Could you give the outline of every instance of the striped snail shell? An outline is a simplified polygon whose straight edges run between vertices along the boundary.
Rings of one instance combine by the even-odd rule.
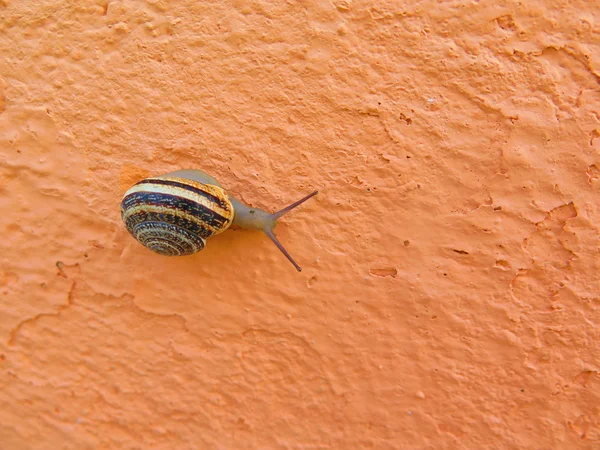
[[[200,170],[184,169],[160,176],[147,178],[137,183],[127,190],[122,199],[121,206],[121,216],[126,228],[135,239],[153,252],[166,256],[180,256],[193,254],[203,249],[209,237],[224,232],[233,224],[245,228],[263,231],[283,253],[299,272],[301,269],[277,239],[273,231],[277,223],[277,219],[315,195],[315,191],[300,200],[273,214],[258,208],[251,208],[230,195],[226,191],[214,178]]]

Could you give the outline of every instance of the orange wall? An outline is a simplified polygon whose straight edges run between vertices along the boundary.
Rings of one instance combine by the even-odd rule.
[[[94,1],[83,2],[0,0],[0,270],[0,447],[4,449],[455,449],[600,449],[600,228],[600,12],[594,1],[303,1]],[[274,210],[317,188],[321,193],[281,221],[277,235],[305,270],[298,274],[265,235],[234,229],[210,240],[205,251],[191,257],[167,258],[150,253],[128,235],[120,219],[119,202],[127,187],[140,179],[185,167],[203,168],[248,204]]]

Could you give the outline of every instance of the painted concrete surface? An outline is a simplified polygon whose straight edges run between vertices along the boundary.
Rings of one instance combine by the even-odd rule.
[[[594,1],[509,1],[379,2],[357,1],[97,1],[79,2],[0,0],[0,262],[0,448],[5,449],[587,449],[600,448],[600,194],[600,13]],[[191,167],[203,168],[248,204],[274,210],[318,188],[319,195],[282,220],[277,235],[303,268],[299,274],[265,236],[236,228],[211,239],[201,254],[171,259],[150,253],[128,235],[120,219],[119,202],[126,188],[143,177]]]

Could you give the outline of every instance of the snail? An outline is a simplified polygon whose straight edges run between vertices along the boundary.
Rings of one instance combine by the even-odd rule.
[[[160,176],[147,178],[135,184],[125,192],[121,202],[121,216],[126,228],[135,239],[153,252],[166,256],[182,256],[197,253],[203,249],[208,238],[226,231],[232,224],[245,228],[263,231],[295,267],[298,271],[302,270],[278,240],[273,231],[279,218],[317,194],[315,191],[275,213],[248,206],[228,194],[216,179],[200,170],[192,169],[183,169]]]

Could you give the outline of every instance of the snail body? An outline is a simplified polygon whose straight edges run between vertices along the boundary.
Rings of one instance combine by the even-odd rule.
[[[166,256],[182,256],[197,253],[203,249],[208,238],[226,231],[233,224],[243,228],[263,231],[282,252],[298,271],[302,270],[277,239],[273,231],[277,223],[277,219],[315,195],[317,190],[275,213],[269,213],[263,209],[249,207],[227,193],[217,180],[199,169],[183,169],[160,176],[147,178],[135,184],[125,192],[121,202],[121,216],[126,228],[135,239],[153,252]]]

